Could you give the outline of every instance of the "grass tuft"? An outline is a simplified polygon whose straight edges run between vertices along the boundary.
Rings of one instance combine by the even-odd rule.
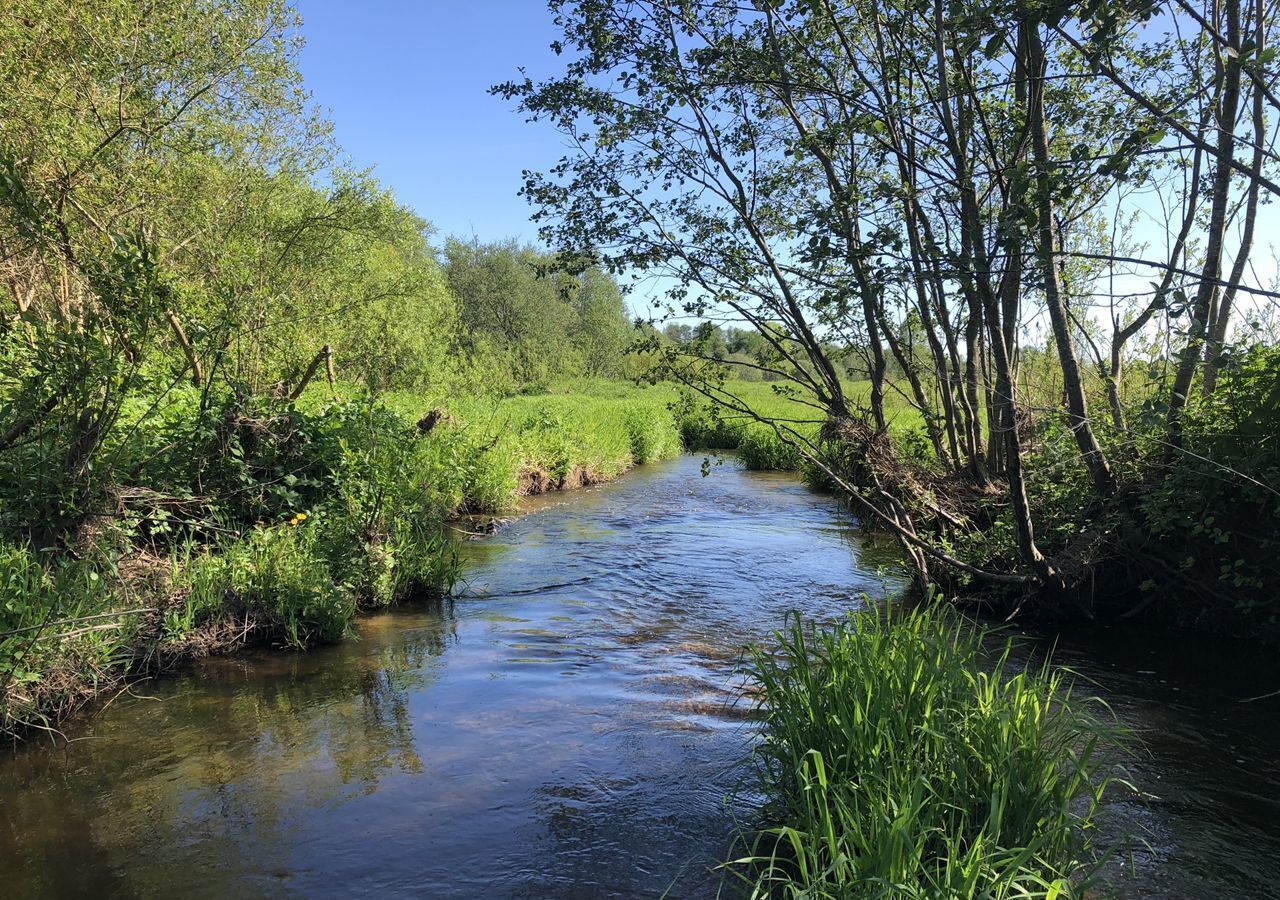
[[[1062,675],[1050,669],[1013,672],[1008,646],[992,660],[984,653],[985,632],[942,607],[896,614],[885,608],[857,612],[830,628],[794,621],[780,635],[777,653],[755,652],[750,671],[762,691],[766,725],[755,772],[772,825],[742,838],[745,852],[725,866],[755,897],[1048,898],[1080,896],[1101,860],[1092,840],[1100,797],[1110,778],[1099,756],[1099,743],[1115,733],[1079,710]]]

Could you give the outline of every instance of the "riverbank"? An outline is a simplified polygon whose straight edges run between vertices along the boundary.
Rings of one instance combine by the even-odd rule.
[[[609,481],[645,462],[671,457],[682,450],[738,450],[749,469],[796,469],[800,458],[769,428],[665,382],[646,387],[619,381],[579,380],[542,392],[503,398],[428,396],[406,391],[338,400],[344,386],[311,388],[297,399],[212,395],[180,388],[138,404],[120,429],[129,439],[115,448],[118,470],[147,472],[134,483],[108,485],[71,539],[0,541],[0,734],[12,736],[54,727],[81,708],[138,675],[169,671],[191,660],[256,644],[307,647],[343,639],[355,615],[411,598],[445,594],[459,575],[446,525],[461,516],[508,514],[522,497]],[[758,381],[732,385],[751,409],[817,432],[807,407]]]
[[[338,401],[330,387],[312,388],[296,402],[177,392],[148,407],[116,469],[130,470],[129,458],[146,461],[147,480],[111,487],[71,540],[49,546],[38,539],[0,545],[0,599],[5,610],[0,634],[0,733],[50,727],[134,674],[169,670],[192,659],[258,642],[301,647],[341,640],[357,613],[448,591],[458,573],[445,525],[463,514],[503,516],[523,496],[609,481],[641,463],[687,450],[735,449],[748,469],[799,471],[812,486],[831,487],[830,480],[769,426],[666,381],[644,388],[627,382],[581,380],[539,393],[496,399],[394,393]],[[750,411],[816,438],[822,425],[812,408],[765,382],[736,382],[727,386]],[[928,471],[918,413],[905,404],[895,409],[889,432],[896,451]],[[1051,526],[1064,522],[1080,484],[1036,477],[1029,487]],[[958,548],[974,560],[1007,554],[1008,525],[997,516],[986,531],[964,537]],[[1072,539],[1070,530],[1051,528],[1043,537],[1050,547]],[[1034,451],[1050,457],[1056,445],[1045,439]],[[849,396],[866,394],[866,383],[849,383]],[[994,514],[988,497],[971,514]],[[951,583],[954,594],[973,593],[964,582]]]
[[[341,402],[321,395],[252,405],[231,400],[201,417],[182,407],[190,398],[169,399],[173,420],[203,419],[207,429],[183,445],[158,432],[142,452],[173,457],[149,468],[170,477],[110,490],[108,503],[70,546],[43,551],[31,543],[0,546],[0,577],[6,628],[0,639],[0,733],[15,735],[54,727],[74,711],[138,675],[171,669],[195,658],[264,642],[303,648],[344,638],[358,613],[449,590],[459,574],[455,549],[446,532],[449,521],[466,514],[511,512],[521,496],[607,481],[640,464],[680,452],[680,436],[665,393],[632,388],[610,397],[564,394],[432,404],[404,393]]]
[[[1268,600],[1280,582],[1275,521],[1280,512],[1277,393],[1280,354],[1258,351],[1220,373],[1221,391],[1186,414],[1179,448],[1161,437],[1159,420],[1146,419],[1122,427],[1096,422],[1101,443],[1114,461],[1115,489],[1100,496],[1087,467],[1080,462],[1070,420],[1047,401],[1019,410],[1021,488],[1025,509],[1034,512],[1035,528],[1028,532],[1019,523],[1019,503],[991,469],[996,444],[978,472],[942,463],[921,415],[900,396],[886,394],[884,430],[858,412],[869,389],[865,381],[845,386],[852,410],[848,418],[820,424],[816,410],[795,399],[784,409],[750,402],[769,423],[735,421],[726,428],[711,411],[695,417],[691,437],[731,441],[753,467],[801,472],[809,483],[853,496],[855,511],[867,527],[896,536],[914,560],[918,591],[931,590],[985,614],[1035,620],[1048,629],[1086,622],[1133,623],[1160,630],[1209,633],[1255,645],[1280,646],[1280,611]],[[1046,398],[1054,396],[1053,378],[1031,374],[1027,383]],[[1035,538],[1037,567],[1028,567],[1025,547],[1028,534]]]

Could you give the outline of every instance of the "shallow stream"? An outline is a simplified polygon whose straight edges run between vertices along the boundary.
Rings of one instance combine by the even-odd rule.
[[[893,552],[867,544],[832,498],[809,492],[792,476],[745,472],[731,459],[700,476],[701,456],[643,467],[616,483],[537,500],[496,534],[463,543],[468,581],[455,600],[364,618],[357,639],[306,653],[261,652],[206,661],[178,677],[137,685],[55,749],[40,744],[0,759],[0,896],[246,896],[603,897],[711,897],[719,881],[708,869],[724,856],[737,819],[753,814],[750,794],[727,801],[742,778],[756,728],[736,670],[743,645],[766,640],[790,609],[824,619],[893,588]],[[1150,748],[1131,765],[1135,779],[1155,797],[1144,804],[1121,790],[1111,805],[1111,828],[1140,828],[1150,845],[1108,871],[1108,895],[1201,898],[1279,896],[1280,870],[1280,698],[1238,702],[1280,688],[1234,654],[1097,632],[1063,638],[1057,656],[1090,678]]]

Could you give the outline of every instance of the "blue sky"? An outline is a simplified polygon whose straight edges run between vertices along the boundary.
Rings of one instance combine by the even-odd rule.
[[[547,170],[563,153],[561,138],[548,124],[527,124],[506,100],[488,95],[488,86],[519,76],[522,65],[535,80],[560,72],[563,64],[548,47],[557,32],[543,0],[295,0],[307,42],[299,63],[308,89],[335,125],[337,139],[356,167],[372,167],[380,181],[437,229],[436,244],[449,234],[491,241],[511,236],[536,242],[536,228],[529,220],[531,209],[518,195],[522,169]],[[1278,277],[1273,243],[1280,212],[1264,206],[1253,261],[1258,283],[1269,284]],[[1143,290],[1154,275],[1145,269],[1136,276],[1123,276],[1124,289]],[[1158,257],[1164,242],[1152,231],[1154,251]],[[640,296],[656,296],[656,285],[638,289]],[[1241,307],[1249,308],[1253,302],[1242,296]]]
[[[556,31],[542,0],[385,0],[296,0],[306,42],[299,65],[315,101],[334,122],[338,141],[357,168],[372,166],[379,180],[438,229],[437,241],[448,234],[492,240],[507,237],[537,239],[528,204],[518,196],[522,169],[545,169],[561,156],[560,137],[548,126],[526,124],[505,100],[485,93],[491,84],[519,77],[518,68],[523,65],[534,78],[555,73],[558,61],[548,46]]]

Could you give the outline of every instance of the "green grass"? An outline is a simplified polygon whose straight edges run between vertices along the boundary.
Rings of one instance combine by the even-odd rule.
[[[248,637],[298,647],[342,639],[359,609],[379,608],[413,595],[446,592],[459,575],[455,545],[447,537],[447,521],[465,512],[512,512],[523,494],[613,478],[639,464],[676,455],[682,446],[667,390],[593,382],[570,391],[493,400],[397,394],[335,402],[327,390],[314,390],[295,407],[283,401],[223,399],[206,413],[197,413],[198,394],[182,390],[165,396],[120,452],[148,463],[125,514],[107,519],[85,554],[37,553],[25,544],[0,546],[0,733],[48,723],[132,669],[235,645]],[[430,430],[417,426],[424,413],[434,409],[447,413]]]
[[[1100,796],[1108,781],[1098,754],[1100,726],[1080,711],[1062,677],[1049,669],[1015,673],[1006,652],[992,660],[984,652],[984,633],[946,609],[936,607],[895,616],[883,609],[855,613],[826,630],[795,621],[779,638],[779,651],[755,653],[751,673],[762,693],[765,717],[764,737],[756,757],[757,786],[767,799],[767,813],[775,824],[743,838],[744,852],[726,866],[755,897],[838,898],[1047,898],[1080,896],[1099,859],[1091,840]]]
[[[100,573],[97,560],[53,560],[24,545],[0,544],[0,735],[10,730],[19,719],[32,724],[44,724],[62,709],[74,705],[83,696],[82,678],[93,678],[111,666],[119,649],[129,641],[136,627],[136,617],[92,618],[105,610],[130,608],[129,598],[120,596],[110,577]]]
[[[618,382],[590,382],[574,385],[572,391],[510,397],[499,400],[476,398],[427,398],[401,392],[383,398],[388,407],[412,420],[433,406],[446,410],[452,418],[432,433],[435,440],[451,449],[452,465],[465,473],[453,498],[455,509],[501,512],[513,509],[521,494],[533,483],[541,486],[613,479],[638,464],[675,456],[683,447],[669,405],[672,395],[661,388],[646,388]]]
[[[292,526],[256,528],[243,539],[187,560],[178,577],[187,590],[186,601],[165,611],[166,635],[177,639],[184,636],[183,625],[194,624],[202,615],[213,616],[223,615],[229,599],[242,609],[244,615],[264,617],[263,626],[280,635],[289,646],[302,647],[315,642],[336,641],[345,635],[356,610],[356,595],[346,584],[336,581],[326,559],[317,546],[317,528],[303,524]]]
[[[798,449],[782,439],[772,425],[758,421],[750,414],[726,408],[690,391],[667,386],[673,404],[677,410],[684,444],[690,449],[737,449],[747,469],[801,471],[814,483],[824,483],[821,474],[810,467]],[[735,381],[726,383],[724,390],[736,403],[744,405],[758,416],[775,421],[784,433],[794,431],[801,442],[817,447],[823,414],[782,385],[762,382]],[[886,413],[891,435],[903,439],[922,428],[922,416],[900,395],[890,390],[886,397]],[[867,404],[870,391],[869,381],[845,383],[846,395],[854,406]]]

